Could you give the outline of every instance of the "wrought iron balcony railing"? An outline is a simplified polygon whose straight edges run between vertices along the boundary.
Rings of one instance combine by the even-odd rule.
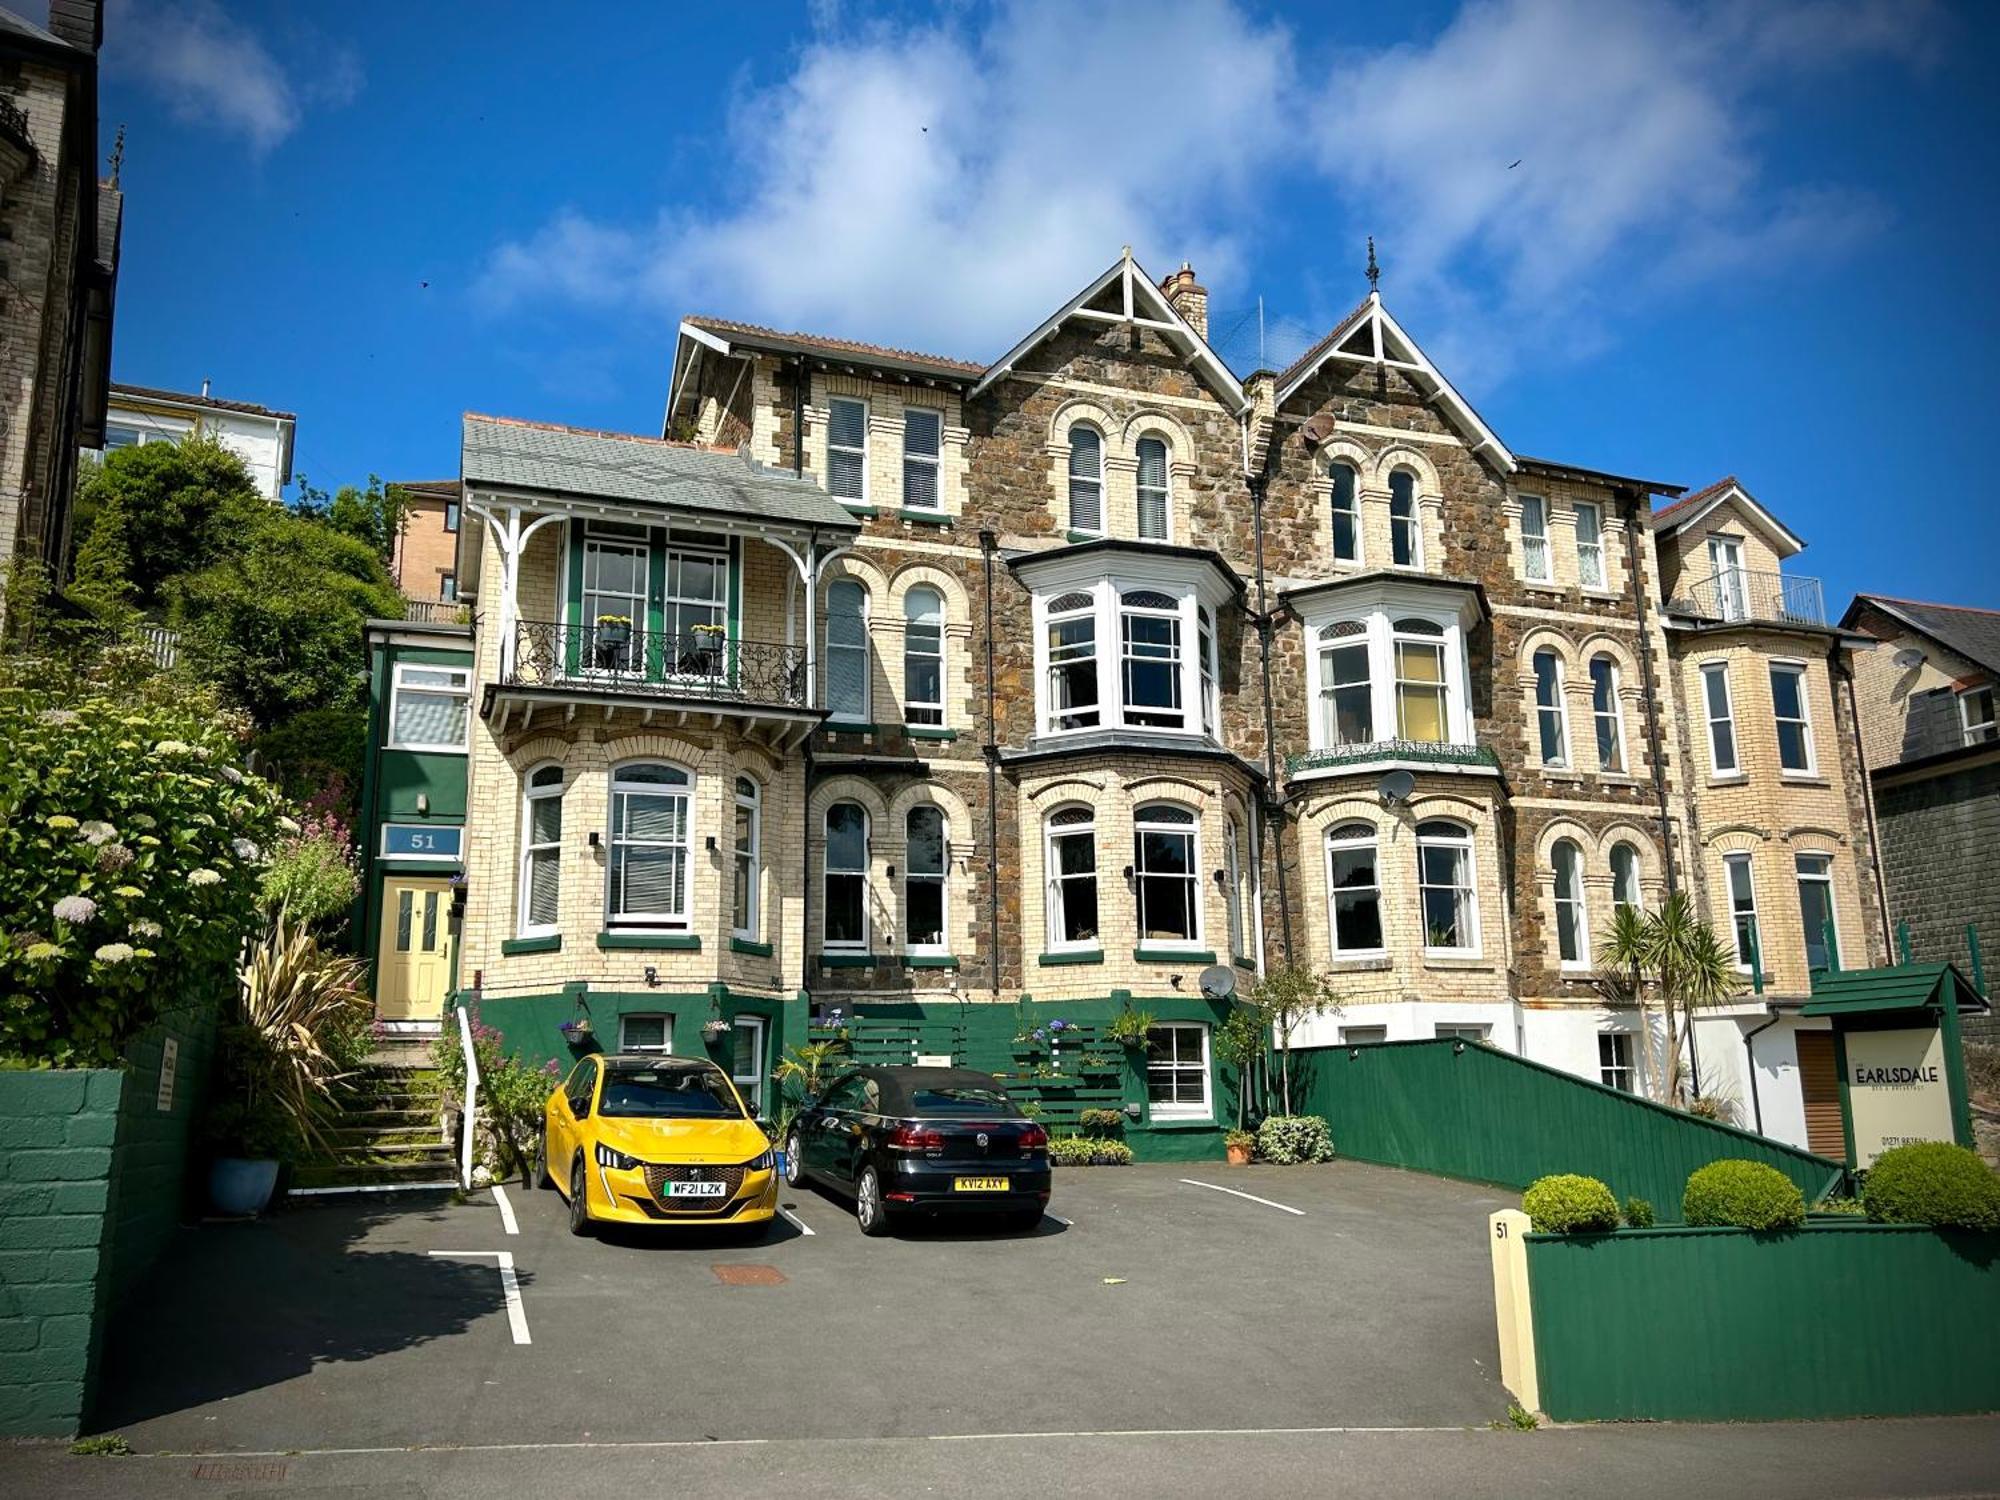
[[[22,150],[33,156],[34,147],[25,113],[9,99],[0,98],[0,133],[10,139]]]
[[[720,632],[694,631],[678,634],[650,632],[627,625],[524,621],[517,623],[513,667],[502,679],[505,686],[592,688],[665,697],[804,708],[812,705],[804,646],[730,639]]]
[[[1673,612],[1721,622],[1760,621],[1788,624],[1824,625],[1826,621],[1821,583],[1817,578],[1743,569],[1725,569],[1707,578],[1683,585],[1670,607]]]
[[[1350,745],[1287,756],[1288,774],[1331,769],[1364,768],[1378,763],[1401,762],[1446,765],[1498,766],[1497,755],[1486,746],[1397,739]]]

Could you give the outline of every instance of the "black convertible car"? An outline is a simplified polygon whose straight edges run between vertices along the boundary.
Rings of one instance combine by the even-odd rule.
[[[1026,1117],[991,1075],[967,1069],[905,1066],[863,1066],[837,1076],[793,1122],[785,1142],[785,1179],[793,1187],[813,1180],[852,1197],[863,1234],[887,1233],[892,1217],[913,1213],[970,1212],[1001,1214],[1012,1227],[1029,1230],[1038,1224],[1051,1194],[1047,1131]]]

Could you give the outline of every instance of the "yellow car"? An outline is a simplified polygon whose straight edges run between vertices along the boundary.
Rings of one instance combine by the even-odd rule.
[[[568,1199],[570,1232],[587,1236],[596,1223],[754,1226],[760,1235],[776,1214],[778,1182],[771,1145],[723,1071],[707,1060],[658,1055],[615,1054],[585,1056],[546,1104],[537,1180],[542,1187],[555,1187]]]

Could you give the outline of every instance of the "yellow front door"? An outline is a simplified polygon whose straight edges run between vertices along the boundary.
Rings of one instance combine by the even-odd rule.
[[[449,883],[444,879],[392,878],[385,880],[376,981],[376,1006],[378,1017],[385,1020],[439,1021],[449,978]]]

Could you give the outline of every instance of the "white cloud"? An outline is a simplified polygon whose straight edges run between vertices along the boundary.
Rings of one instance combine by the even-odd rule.
[[[104,55],[108,69],[137,78],[162,97],[177,118],[243,136],[258,154],[270,150],[296,129],[310,106],[346,104],[360,89],[361,71],[352,51],[316,35],[294,37],[286,53],[314,58],[313,71],[285,67],[255,30],[227,14],[216,0],[112,0],[106,14]]]

